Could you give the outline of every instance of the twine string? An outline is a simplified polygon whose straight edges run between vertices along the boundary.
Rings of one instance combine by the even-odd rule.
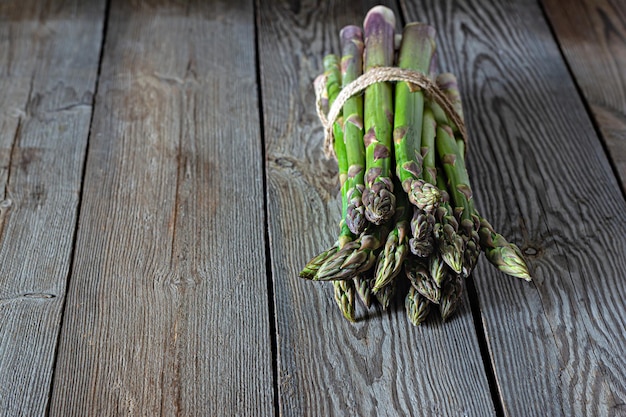
[[[346,101],[353,96],[361,93],[369,86],[381,82],[406,82],[412,85],[412,89],[420,89],[431,99],[442,108],[444,112],[457,127],[460,135],[467,147],[467,135],[465,125],[461,116],[456,112],[452,103],[435,82],[420,72],[394,67],[378,67],[369,70],[352,82],[342,88],[327,114],[324,113],[323,102],[323,93],[326,88],[326,77],[322,76],[315,81],[316,107],[318,116],[324,128],[324,151],[327,157],[335,156],[333,146],[334,142],[333,127]]]

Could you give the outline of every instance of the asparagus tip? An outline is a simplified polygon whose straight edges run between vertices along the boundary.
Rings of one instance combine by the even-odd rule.
[[[356,322],[355,313],[355,306],[354,302],[356,290],[353,281],[333,281],[334,291],[334,298],[344,317],[351,322]]]
[[[363,26],[366,28],[371,25],[376,23],[376,19],[380,19],[382,18],[385,23],[395,28],[396,20],[395,15],[393,11],[389,8],[385,6],[379,5],[370,9],[365,17]]]
[[[356,38],[358,39],[362,39],[363,34],[361,28],[355,25],[347,25],[340,30],[340,39],[345,40],[352,41]]]
[[[406,297],[405,302],[405,308],[409,319],[414,326],[418,326],[424,322],[427,317],[431,307],[431,303],[428,299],[424,297],[412,287],[411,287]]]

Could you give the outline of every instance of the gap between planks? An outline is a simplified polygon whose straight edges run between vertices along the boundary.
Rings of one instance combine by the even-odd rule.
[[[259,33],[260,7],[259,0],[253,0],[254,27],[255,41],[254,45],[256,78],[257,88],[257,97],[259,117],[259,125],[261,142],[262,168],[262,183],[264,214],[263,219],[265,250],[266,277],[268,296],[268,319],[270,335],[272,360],[272,375],[274,388],[273,392],[274,412],[275,417],[280,416],[280,397],[278,363],[278,356],[279,352],[278,345],[277,319],[276,312],[272,264],[269,224],[269,212],[267,178],[267,156],[263,99],[261,83],[262,83],[260,67],[259,49]]]
[[[80,187],[78,194],[77,210],[70,255],[70,263],[65,284],[65,296],[62,304],[56,344],[53,359],[51,381],[48,393],[45,416],[50,416],[51,398],[55,383],[55,376],[62,331],[65,321],[65,314],[67,302],[67,296],[72,275],[74,270],[78,231],[80,222],[83,197],[83,187],[88,159],[89,153],[89,147],[91,139],[94,116],[95,103],[99,88],[102,65],[108,27],[108,22],[111,0],[106,0],[105,4],[103,24],[95,86],[91,103],[91,112],[89,124],[89,131],[87,138],[81,176]]]

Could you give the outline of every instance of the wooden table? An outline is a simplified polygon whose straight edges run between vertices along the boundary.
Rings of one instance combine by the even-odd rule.
[[[527,253],[535,280],[531,284],[504,276],[482,260],[466,286],[463,308],[446,325],[434,317],[418,329],[409,324],[400,298],[389,312],[357,310],[361,318],[355,325],[341,319],[329,286],[296,278],[306,259],[332,243],[338,217],[336,164],[322,156],[322,128],[315,115],[312,81],[321,70],[323,54],[339,50],[337,31],[345,24],[360,23],[373,2],[245,1],[8,0],[0,3],[0,416],[411,416],[626,416],[626,120],[626,4],[620,0],[461,0],[385,1],[404,21],[421,20],[438,27],[439,68],[458,73],[471,140],[469,162],[477,205],[493,224]]]

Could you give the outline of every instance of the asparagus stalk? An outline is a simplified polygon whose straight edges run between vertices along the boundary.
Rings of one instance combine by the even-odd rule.
[[[425,258],[429,256],[433,252],[435,244],[433,237],[433,230],[435,219],[433,215],[425,212],[416,207],[410,223],[411,231],[412,236],[409,241],[409,247],[412,253],[420,257]]]
[[[339,118],[337,122],[333,125],[334,137],[335,137],[334,146],[335,153],[337,157],[342,200],[342,220],[340,223],[340,230],[337,241],[331,248],[323,251],[308,262],[300,273],[300,277],[307,279],[316,279],[316,275],[320,267],[333,256],[342,247],[348,242],[352,241],[354,237],[344,220],[347,210],[347,177],[348,167],[345,142],[344,141],[342,126],[342,118]],[[326,83],[325,98],[329,106],[333,103],[340,91],[341,80],[339,62],[337,56],[330,54],[324,57],[323,62],[325,70]]]
[[[396,281],[392,281],[373,294],[382,307],[384,311],[388,308],[395,293],[396,289]]]
[[[465,243],[462,236],[458,232],[458,224],[453,216],[446,214],[443,218],[440,217],[434,228],[434,236],[438,243],[439,251],[442,260],[455,272],[460,273],[463,271],[463,264]]]
[[[441,164],[446,175],[447,186],[455,206],[460,209],[456,211],[451,206],[443,205],[447,212],[439,212],[439,223],[435,228],[435,232],[441,244],[442,255],[447,264],[457,273],[462,273],[464,256],[467,237],[459,233],[459,222],[455,214],[460,214],[461,221],[467,218],[471,219],[470,201],[471,197],[471,190],[462,158],[457,154],[458,150],[450,126],[444,125],[437,125],[436,147]]]
[[[435,283],[437,287],[442,288],[448,273],[447,265],[442,255],[435,253],[429,257],[429,274],[431,278]]]
[[[356,289],[352,280],[344,280],[342,281],[333,281],[334,295],[335,300],[345,318],[352,322],[356,322],[355,309],[355,299]]]
[[[464,236],[465,244],[465,249],[463,263],[463,275],[467,277],[476,265],[480,252],[480,241],[478,233],[480,226],[479,218],[475,215],[474,211],[473,200],[470,199],[467,203],[471,215],[471,219],[466,216],[461,221],[460,227],[461,235]],[[438,86],[444,93],[452,104],[455,111],[463,120],[463,112],[461,98],[456,77],[450,73],[443,73],[438,76],[436,80]],[[456,146],[457,144],[456,154],[458,158],[464,161],[465,157],[465,142],[458,130],[452,123],[450,125],[455,135]],[[467,176],[468,180],[469,187],[469,176]]]
[[[480,238],[480,245],[484,251],[489,262],[503,272],[511,276],[521,278],[531,282],[532,279],[529,270],[523,255],[519,247],[514,244],[510,243],[501,235],[496,232],[486,219],[481,218],[479,234]]]
[[[466,238],[466,247],[470,248],[470,253],[465,255],[464,274],[469,274],[475,265],[478,256],[473,246],[479,247],[484,251],[490,263],[509,275],[530,281],[532,279],[526,262],[520,249],[495,231],[488,221],[481,217],[474,207],[469,179],[465,165],[464,156],[453,137],[451,128],[445,126],[437,129],[437,145],[440,158],[446,171],[454,201],[457,206],[463,207],[463,213],[461,217],[462,229],[467,230],[472,230],[470,238]],[[450,87],[450,79],[448,77],[447,88],[458,93],[458,89]],[[478,235],[480,244],[476,244],[476,237],[475,231]],[[460,106],[460,99],[458,99],[458,106]]]
[[[367,225],[367,220],[365,216],[365,208],[362,201],[362,196],[364,189],[365,157],[365,149],[363,141],[363,99],[361,95],[356,95],[347,100],[343,107],[344,123],[344,137],[348,162],[348,189],[347,193],[348,201],[347,213],[345,220],[350,230],[356,235],[361,234]],[[340,35],[342,50],[341,68],[343,86],[347,85],[362,74],[363,61],[362,57],[364,48],[363,39],[363,34],[360,28],[356,26],[346,26],[341,30]]]
[[[337,156],[341,189],[342,203],[342,220],[340,224],[341,229],[340,236],[338,240],[338,249],[340,249],[348,242],[353,240],[353,236],[346,222],[348,206],[348,174],[349,165],[347,154],[347,148],[344,138],[344,134],[341,123],[335,123],[333,127],[335,136],[334,149]],[[355,320],[355,299],[356,287],[352,281],[333,281],[334,293],[334,298],[344,317],[348,320],[354,322]],[[324,61],[327,75],[327,86],[329,106],[332,106],[336,98],[339,93],[342,81],[338,57],[334,55],[328,55]]]
[[[446,96],[452,105],[453,108],[462,121],[463,119],[463,113],[461,97],[459,92],[457,79],[455,75],[451,73],[441,73],[436,78],[436,83],[439,88]],[[445,119],[447,120],[446,124],[452,129],[455,134],[459,133],[458,127],[452,122],[450,118],[444,115]],[[441,113],[438,113],[440,119],[442,118]],[[442,112],[442,110],[438,110],[438,112]]]
[[[388,231],[385,226],[370,226],[357,240],[347,243],[328,259],[319,269],[314,279],[322,281],[353,279],[360,273],[365,271],[372,267],[376,260],[375,250],[381,247],[385,240]]]
[[[413,287],[411,287],[407,296],[405,300],[405,306],[407,313],[409,319],[413,325],[418,326],[425,321],[428,315],[431,306],[431,302]]]
[[[460,304],[463,287],[462,279],[460,275],[452,274],[449,277],[442,291],[439,307],[441,317],[445,321],[451,316]]]
[[[472,193],[464,160],[458,149],[457,144],[452,129],[446,125],[438,125],[437,129],[436,144],[437,151],[448,181],[448,189],[455,205],[463,209],[461,218],[471,220]]]
[[[439,308],[440,314],[444,321],[452,315],[460,302],[462,286],[459,273],[463,270],[465,240],[459,232],[459,226],[458,222],[461,212],[452,208],[449,202],[448,185],[443,177],[444,169],[440,168],[436,170],[438,186],[447,191],[443,192],[445,203],[437,210],[437,217],[438,221],[435,227],[435,232],[439,243],[440,253],[436,256],[430,256],[430,274],[441,289]],[[438,136],[435,143],[439,145]]]
[[[323,62],[326,80],[326,89],[329,108],[333,104],[341,89],[341,77],[339,60],[337,56],[333,54],[329,54],[324,57]],[[343,121],[341,116],[333,125],[333,134],[335,138],[334,144],[334,148],[338,163],[340,184],[342,187],[347,178],[347,171],[348,167],[346,150],[346,146],[344,140],[342,125]]]
[[[339,246],[338,242],[330,248],[323,251],[310,260],[299,274],[300,277],[306,279],[313,280],[315,279],[320,267],[326,262],[337,252]]]
[[[440,196],[436,187],[420,179],[422,175],[421,141],[424,107],[424,96],[422,91],[407,83],[401,82],[396,85],[394,124],[393,134],[396,165],[396,174],[400,181],[404,190],[408,194],[410,202],[422,210],[432,212],[438,204]],[[404,29],[398,64],[400,68],[408,69],[428,74],[435,48],[435,29],[423,23],[409,23]]]
[[[405,273],[411,284],[419,293],[433,303],[439,304],[441,296],[441,290],[431,275],[428,268],[423,263],[423,261],[419,261],[414,258],[405,260]]]
[[[360,299],[366,308],[370,308],[372,301],[372,289],[374,281],[373,277],[369,270],[356,276],[353,280],[355,286]]]
[[[530,281],[531,279],[528,267],[521,251],[517,246],[509,242],[501,235],[496,232],[486,219],[482,218],[473,205],[471,190],[463,158],[459,151],[455,141],[450,135],[451,131],[448,127],[446,133],[440,136],[446,140],[439,143],[440,129],[438,129],[437,144],[441,159],[446,160],[443,167],[447,167],[446,173],[452,184],[451,188],[456,190],[453,194],[456,200],[456,204],[463,207],[462,223],[465,230],[472,229],[472,242],[476,241],[474,232],[478,228],[479,246],[485,253],[488,261],[502,271],[509,275]],[[477,258],[477,254],[472,254],[471,258],[466,263],[464,274],[468,274],[475,265]],[[466,246],[472,245],[468,241]],[[456,272],[460,271],[453,267]]]
[[[424,108],[421,141],[421,149],[423,169],[422,174],[423,178],[427,183],[436,184],[437,179],[436,158],[435,141],[436,143],[436,128],[437,124],[432,110],[429,105]]]
[[[474,212],[472,215],[472,221],[463,220],[461,224],[462,234],[468,237],[465,244],[465,248],[463,264],[463,276],[468,277],[471,273],[476,265],[481,252],[479,231],[480,227],[480,219]]]
[[[467,231],[471,226],[471,240],[466,242],[466,252],[463,271],[464,275],[468,275],[476,264],[478,255],[472,246],[474,245],[484,251],[488,261],[503,272],[511,276],[521,278],[528,281],[532,280],[528,266],[520,249],[514,244],[507,241],[503,236],[496,232],[489,222],[481,216],[474,207],[471,199],[468,199],[466,204],[471,214],[469,219],[462,219],[462,227]],[[467,193],[457,193],[458,198],[464,198]],[[479,243],[476,244],[476,234],[478,234]],[[457,159],[462,162],[462,156]]]
[[[434,237],[438,244],[439,253],[438,254],[445,263],[457,273],[462,272],[463,266],[464,245],[465,243],[462,237],[458,232],[458,222],[454,211],[449,202],[449,195],[446,190],[447,186],[443,177],[443,170],[439,168],[437,180],[438,186],[442,191],[442,201],[441,205],[435,213],[436,221],[433,230]]]
[[[395,209],[395,197],[393,193],[393,183],[391,177],[391,144],[393,113],[392,90],[391,86],[387,81],[370,85],[365,91],[364,126],[365,130],[364,141],[366,152],[366,163],[365,188],[362,198],[365,208],[365,214],[367,219],[378,226],[393,217]],[[383,6],[376,6],[369,11],[364,21],[365,43],[365,51],[364,64],[366,71],[378,67],[391,66],[393,62],[394,48],[394,36],[395,16],[391,10]]]
[[[389,233],[383,250],[379,253],[375,271],[375,280],[373,292],[377,292],[383,287],[389,284],[401,271],[404,260],[409,252],[408,242],[410,233],[409,220],[410,214],[408,202],[404,193],[401,192],[397,197],[397,201],[395,221],[395,228]]]
[[[333,131],[335,139],[334,146],[335,153],[337,156],[341,189],[342,211],[342,219],[340,225],[341,229],[338,241],[338,249],[342,248],[346,243],[353,240],[353,236],[345,220],[347,216],[348,202],[348,168],[347,147],[344,138],[344,133],[342,127],[343,118],[338,122],[334,123],[333,127]],[[356,289],[354,285],[351,281],[333,281],[334,293],[334,298],[344,317],[350,321],[355,321],[355,305],[354,301],[355,297]],[[334,55],[329,55],[324,59],[324,63],[327,79],[327,89],[329,106],[332,106],[341,88],[342,80],[338,57]]]
[[[422,176],[427,184],[435,184],[437,179],[435,141],[436,123],[432,111],[429,107],[424,108],[421,139],[421,145],[420,152],[422,156]],[[435,220],[430,211],[436,207],[434,206],[423,211],[416,208],[411,224],[412,236],[410,243],[411,252],[421,257],[428,257],[432,252],[434,248],[433,231]],[[439,200],[438,203],[441,204],[443,196],[438,189]]]

